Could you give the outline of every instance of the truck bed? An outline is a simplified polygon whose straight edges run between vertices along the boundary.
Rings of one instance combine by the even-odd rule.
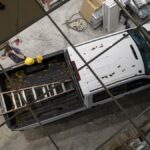
[[[75,90],[71,91],[67,94],[65,93],[60,96],[59,95],[53,98],[48,98],[47,100],[37,103],[34,104],[30,107],[32,108],[39,119],[41,121],[47,120],[54,117],[60,119],[60,115],[72,112],[73,111],[80,109],[83,107],[83,101],[80,99],[73,80],[70,76],[70,73],[68,65],[65,60],[64,54],[62,53],[54,56],[45,58],[42,64],[35,64],[31,66],[24,66],[14,69],[10,69],[7,71],[11,79],[14,84],[15,85],[11,86],[3,74],[1,74],[0,84],[1,85],[1,90],[2,92],[20,89],[38,85],[56,82],[58,81],[71,79],[72,81],[71,83]],[[24,111],[8,123],[8,127],[14,130],[32,125],[36,122],[33,117],[29,111],[30,110],[24,110]],[[19,111],[20,110],[15,110],[17,111],[14,111],[4,115],[6,119],[12,116],[15,112]],[[8,96],[6,104],[7,105],[7,109],[10,109],[12,106]],[[30,99],[30,94],[28,98]]]

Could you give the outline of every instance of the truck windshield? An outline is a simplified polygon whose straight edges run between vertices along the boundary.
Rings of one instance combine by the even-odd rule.
[[[150,74],[150,44],[141,34],[141,33],[135,30],[130,30],[132,31],[128,31],[130,35],[135,42],[140,52],[145,66],[145,70],[146,74]]]

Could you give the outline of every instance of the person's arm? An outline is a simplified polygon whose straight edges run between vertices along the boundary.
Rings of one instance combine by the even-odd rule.
[[[11,54],[12,52],[14,54],[22,59],[26,58],[25,57],[20,50],[21,49],[16,48],[12,48]]]

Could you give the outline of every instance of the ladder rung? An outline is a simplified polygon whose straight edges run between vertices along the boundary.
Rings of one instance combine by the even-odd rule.
[[[35,88],[49,85],[58,84],[61,82],[52,82],[54,83],[43,84],[35,86],[33,86],[33,88]],[[12,92],[17,92],[17,90],[14,90],[10,91],[0,92],[3,94],[10,94]],[[20,89],[19,90],[19,91],[28,90],[32,88],[32,87],[28,87]],[[64,83],[70,82],[72,80],[68,79],[70,80],[66,80]]]
[[[61,84],[63,91],[64,93],[66,90],[64,83]]]
[[[0,94],[1,96],[1,98],[3,106],[4,112],[7,112],[7,110],[4,98],[3,94]]]
[[[20,104],[21,108],[23,106],[21,98],[19,92],[18,95],[17,93]]]
[[[37,100],[38,96],[38,94],[35,89],[36,87],[37,89],[37,87],[41,89],[44,95],[42,99],[41,97],[40,100],[59,95],[59,94],[63,94],[65,92],[72,90],[69,85],[69,88],[67,88],[67,83],[69,82],[70,84],[70,79],[69,81],[65,81],[65,82],[60,84],[57,90],[57,87],[54,86],[60,83],[61,82],[55,82],[47,84],[44,84],[39,86],[35,86],[28,88],[18,90],[21,92],[17,92],[14,90],[15,91],[11,91],[0,93],[2,106],[3,110],[5,113],[9,112],[10,110],[8,111],[6,106],[4,94],[9,94],[11,97],[13,104],[14,108],[11,111],[13,111],[20,107],[24,107],[24,106],[27,102],[27,96],[25,90],[30,90],[29,94],[30,93],[32,93],[35,100]],[[62,88],[60,93],[60,87]],[[37,103],[39,101],[38,99]],[[19,105],[18,103],[19,100]],[[15,92],[17,93],[14,93]]]
[[[25,93],[25,92],[26,91],[22,90],[22,94],[24,101],[28,102],[27,101],[26,96]]]
[[[34,88],[32,86],[32,91],[35,101],[37,98],[37,96]]]
[[[52,86],[54,94],[55,95],[57,95],[56,88],[53,87],[55,87],[54,83]]]
[[[48,97],[46,93],[46,88],[44,87],[42,87],[42,90],[45,98],[47,98]],[[44,95],[44,93],[45,93],[45,94]]]
[[[49,94],[51,96],[50,90],[48,85],[46,86]]]
[[[12,98],[13,106],[14,104],[14,109],[18,108],[17,107],[17,105],[15,99],[13,91],[11,94]]]

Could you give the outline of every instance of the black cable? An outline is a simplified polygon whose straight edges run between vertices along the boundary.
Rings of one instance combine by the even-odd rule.
[[[88,26],[87,22],[82,18],[81,17],[75,18],[74,17],[80,13],[76,13],[74,14],[73,15],[68,18],[70,19],[67,19],[65,23],[67,26],[69,28],[73,30],[78,32],[82,32],[86,30]]]

